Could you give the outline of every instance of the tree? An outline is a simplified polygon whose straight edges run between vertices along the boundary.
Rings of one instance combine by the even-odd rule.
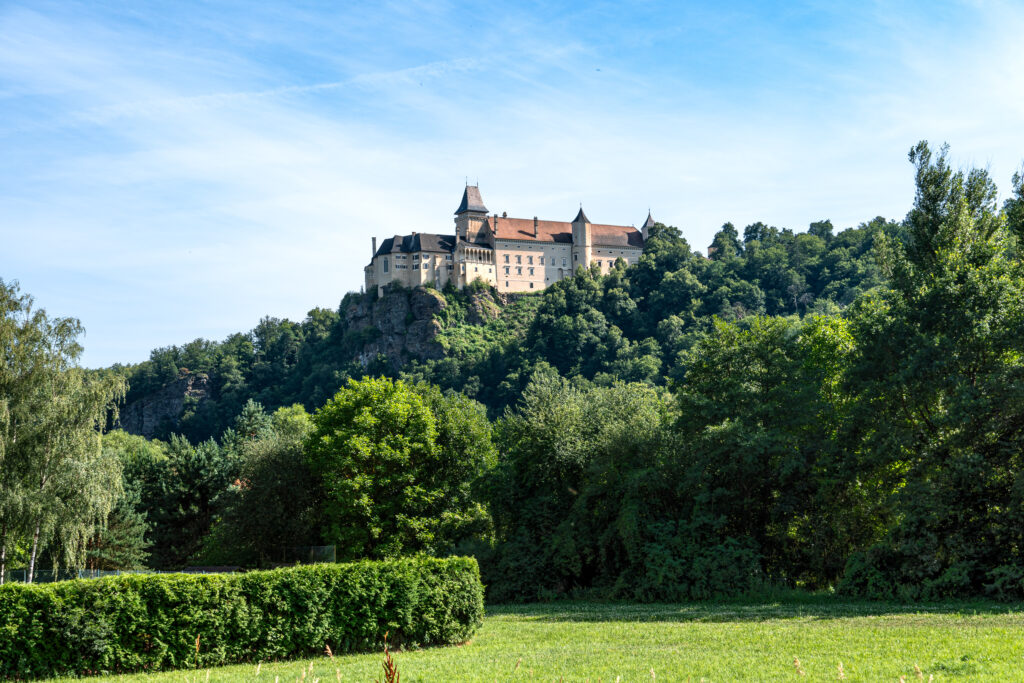
[[[857,444],[859,479],[879,482],[879,508],[890,521],[884,537],[871,550],[852,558],[843,583],[846,590],[883,596],[938,598],[991,591],[1002,597],[1019,597],[1023,590],[1010,577],[1024,575],[1024,476],[1024,346],[1020,334],[1024,320],[1024,273],[1021,262],[1012,257],[1003,215],[996,210],[996,188],[984,170],[953,171],[944,146],[936,157],[924,141],[910,150],[917,186],[915,202],[898,234],[881,238],[882,257],[892,286],[863,299],[854,306],[850,328],[856,347],[848,386],[854,400],[850,426],[842,438]]]
[[[1012,179],[1012,186],[1013,196],[1004,202],[1004,212],[1008,229],[1016,237],[1018,254],[1024,252],[1024,170],[1015,173]]]
[[[571,382],[559,376],[550,366],[539,365],[517,405],[497,423],[496,432],[503,456],[489,480],[488,493],[499,543],[495,557],[482,563],[494,600],[530,600],[598,587],[610,592],[620,580],[628,582],[637,578],[636,567],[643,564],[644,542],[637,530],[657,514],[650,509],[659,507],[664,481],[650,474],[661,456],[660,441],[665,436],[669,405],[658,391],[646,385],[617,383],[608,387],[595,387],[583,381]]]
[[[810,223],[808,230],[808,234],[819,237],[827,242],[833,238],[833,225],[831,221],[827,219]]]
[[[488,460],[490,433],[483,410],[466,399],[440,397],[432,390],[417,390],[400,380],[364,378],[361,382],[352,380],[313,416],[314,430],[305,443],[310,466],[324,490],[323,515],[328,539],[336,544],[339,558],[385,558],[424,552],[440,555],[450,550],[464,537],[480,528],[482,510],[467,494],[473,478]]]
[[[0,457],[3,501],[0,505],[0,578],[6,568],[6,555],[9,542],[27,537],[29,547],[28,580],[32,581],[40,552],[49,545],[54,562],[66,566],[81,565],[85,560],[86,544],[96,528],[102,526],[120,494],[121,473],[119,460],[102,452],[100,434],[116,401],[124,395],[127,383],[118,373],[87,373],[76,365],[82,351],[77,339],[83,330],[79,322],[71,318],[49,318],[43,309],[33,310],[32,298],[19,292],[18,285],[0,282],[0,350],[4,361],[0,366]]]
[[[139,486],[135,484],[126,486],[106,522],[105,527],[100,529],[87,544],[86,555],[86,567],[95,570],[137,570],[145,567],[149,554],[148,550],[151,545],[145,538],[149,528],[145,513],[141,511],[141,496]]]
[[[215,518],[220,498],[237,475],[237,463],[226,456],[216,442],[211,439],[194,446],[183,437],[173,436],[168,444],[166,458],[138,462],[132,466],[129,479],[141,486],[142,508],[151,527],[146,539],[152,544],[151,562],[154,567],[164,569],[178,569],[186,566],[199,552]]]
[[[240,443],[238,476],[223,495],[217,520],[204,542],[203,555],[210,563],[262,565],[270,561],[283,561],[284,548],[315,543],[319,538],[318,502],[320,491],[303,452],[303,443],[312,430],[312,422],[309,415],[300,404],[276,410],[269,419],[269,425],[254,438]]]
[[[742,247],[736,227],[730,222],[723,225],[719,232],[715,234],[713,241],[709,249],[709,257],[714,260],[720,260],[738,256],[742,253]]]

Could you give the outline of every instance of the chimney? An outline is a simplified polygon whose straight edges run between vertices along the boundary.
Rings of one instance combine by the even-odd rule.
[[[533,233],[535,238],[538,237],[538,217],[534,215],[534,224]]]
[[[377,246],[377,239],[375,236],[371,238],[372,240],[372,252],[371,259],[376,256]]]

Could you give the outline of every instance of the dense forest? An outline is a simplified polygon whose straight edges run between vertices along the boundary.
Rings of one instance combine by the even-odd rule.
[[[118,481],[72,532],[64,530],[62,512],[46,513],[28,479],[7,468],[1,485],[27,503],[0,509],[4,562],[17,567],[40,554],[42,562],[110,568],[177,568],[198,564],[266,566],[286,559],[287,547],[334,544],[339,559],[469,553],[479,558],[491,600],[532,600],[579,594],[654,601],[741,594],[774,586],[828,588],[869,597],[915,599],[986,595],[1001,599],[1024,598],[1024,261],[1024,176],[1014,175],[1011,197],[999,207],[994,183],[983,170],[951,168],[947,152],[919,143],[909,152],[917,186],[912,209],[901,222],[878,218],[837,233],[827,219],[800,233],[755,222],[741,231],[727,222],[704,255],[692,250],[677,227],[656,225],[639,263],[604,274],[583,269],[539,294],[502,302],[482,285],[443,293],[439,357],[401,362],[360,354],[370,332],[352,327],[344,311],[375,294],[348,294],[336,311],[314,309],[302,323],[266,318],[251,332],[154,350],[148,362],[92,373],[107,392],[89,404],[97,425],[117,422],[96,417],[97,401],[117,406],[126,382],[128,405],[190,372],[209,378],[209,397],[185,404],[182,416],[151,439],[113,429],[90,452]],[[8,419],[0,422],[0,453],[18,454]],[[16,378],[0,376],[0,387],[14,395]],[[484,299],[494,315],[476,314]]]

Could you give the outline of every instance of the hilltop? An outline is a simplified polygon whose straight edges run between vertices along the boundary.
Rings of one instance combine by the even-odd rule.
[[[653,224],[643,255],[635,265],[618,264],[604,274],[595,268],[583,269],[536,295],[508,296],[480,284],[462,290],[391,286],[383,293],[347,293],[336,310],[314,308],[302,322],[265,317],[250,331],[233,334],[222,341],[201,340],[155,349],[147,362],[115,368],[127,375],[130,385],[122,423],[128,431],[161,438],[180,432],[194,442],[220,434],[250,398],[270,409],[301,402],[310,412],[324,403],[348,378],[369,375],[403,376],[426,380],[482,401],[495,416],[515,400],[535,366],[546,363],[563,375],[606,383],[618,380],[643,382],[660,387],[678,372],[677,359],[718,318],[734,322],[757,315],[796,316],[839,311],[882,280],[873,251],[878,234],[896,231],[896,223],[877,218],[834,234],[830,221],[815,222],[803,234],[755,222],[740,231],[728,223],[716,234],[708,259],[692,249],[677,227]]]

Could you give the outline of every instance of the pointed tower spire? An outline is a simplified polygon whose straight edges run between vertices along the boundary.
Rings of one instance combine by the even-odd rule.
[[[478,185],[470,187],[467,183],[460,205],[454,214],[457,215],[468,212],[476,212],[486,214],[488,210],[483,203]]]
[[[577,215],[572,222],[575,223],[579,222],[586,223],[590,223],[582,208],[581,204],[579,211]]]
[[[649,208],[648,216],[641,228],[641,232],[643,240],[646,241],[648,238],[650,228],[654,226],[655,222]]]

